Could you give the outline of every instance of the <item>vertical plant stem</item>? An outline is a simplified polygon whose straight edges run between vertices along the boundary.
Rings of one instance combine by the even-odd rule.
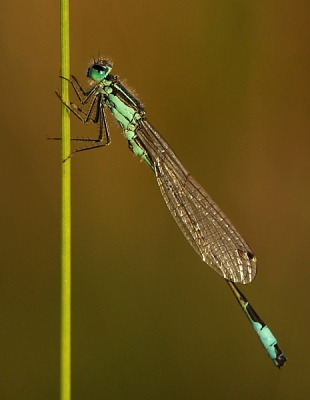
[[[71,152],[70,147],[70,115],[66,108],[62,103],[61,107],[62,149],[62,161],[67,160],[62,163],[62,198],[61,221],[61,334],[60,375],[60,400],[70,400],[71,396],[71,159],[68,158]],[[70,53],[69,30],[69,0],[60,0],[60,16],[61,38],[61,76],[69,78],[70,74]],[[61,98],[69,105],[69,82],[61,78]]]

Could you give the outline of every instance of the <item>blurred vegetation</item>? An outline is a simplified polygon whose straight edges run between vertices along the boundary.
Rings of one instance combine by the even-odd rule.
[[[152,172],[130,152],[118,126],[109,118],[112,142],[108,148],[76,155],[72,160],[73,244],[72,399],[227,399],[305,399],[310,391],[307,363],[308,353],[310,295],[308,290],[310,249],[308,237],[309,228],[310,66],[309,40],[310,5],[308,1],[218,2],[202,0],[191,2],[156,1],[152,2],[116,0],[112,2],[71,2],[71,71],[86,85],[87,64],[98,52],[114,61],[113,72],[135,89],[146,109],[149,120],[167,140],[192,174],[207,190],[249,242],[258,259],[259,272],[255,282],[242,289],[275,334],[289,362],[280,372],[272,365],[225,284],[211,269],[206,267],[185,241],[168,212],[159,192]],[[59,395],[60,225],[60,144],[45,139],[60,134],[60,105],[53,91],[60,87],[59,14],[58,3],[33,1],[26,3],[4,0],[1,16],[2,41],[1,174],[1,328],[1,399],[57,399]],[[74,136],[92,136],[97,128],[71,121]]]

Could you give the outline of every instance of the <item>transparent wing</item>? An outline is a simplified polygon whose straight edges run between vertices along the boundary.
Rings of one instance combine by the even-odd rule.
[[[144,149],[154,169],[161,192],[170,211],[187,240],[206,263],[218,273],[226,279],[233,282],[248,283],[252,281],[256,274],[256,259],[249,246],[220,209],[201,186],[196,182],[182,165],[169,146],[154,128],[150,124],[146,118],[142,118],[140,127],[137,132],[139,143]]]

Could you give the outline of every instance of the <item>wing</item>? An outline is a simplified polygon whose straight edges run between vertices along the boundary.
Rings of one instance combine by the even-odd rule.
[[[167,205],[176,222],[186,238],[194,249],[209,266],[226,279],[233,282],[248,283],[252,281],[256,274],[256,259],[248,245],[229,220],[202,187],[196,182],[182,165],[169,146],[154,128],[150,124],[144,116],[137,132],[138,138],[146,153],[154,169],[159,187]]]

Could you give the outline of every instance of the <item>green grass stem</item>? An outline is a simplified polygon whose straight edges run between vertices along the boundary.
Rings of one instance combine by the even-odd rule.
[[[62,150],[62,161],[66,159],[62,164],[62,195],[61,218],[61,338],[60,371],[60,400],[70,400],[71,396],[71,159],[67,157],[71,154],[70,145],[70,115],[66,108],[62,103],[61,108]],[[70,52],[69,29],[69,0],[60,0],[60,18],[61,40],[61,76],[69,78],[70,74]],[[69,105],[69,82],[63,79],[61,81],[61,98]]]

